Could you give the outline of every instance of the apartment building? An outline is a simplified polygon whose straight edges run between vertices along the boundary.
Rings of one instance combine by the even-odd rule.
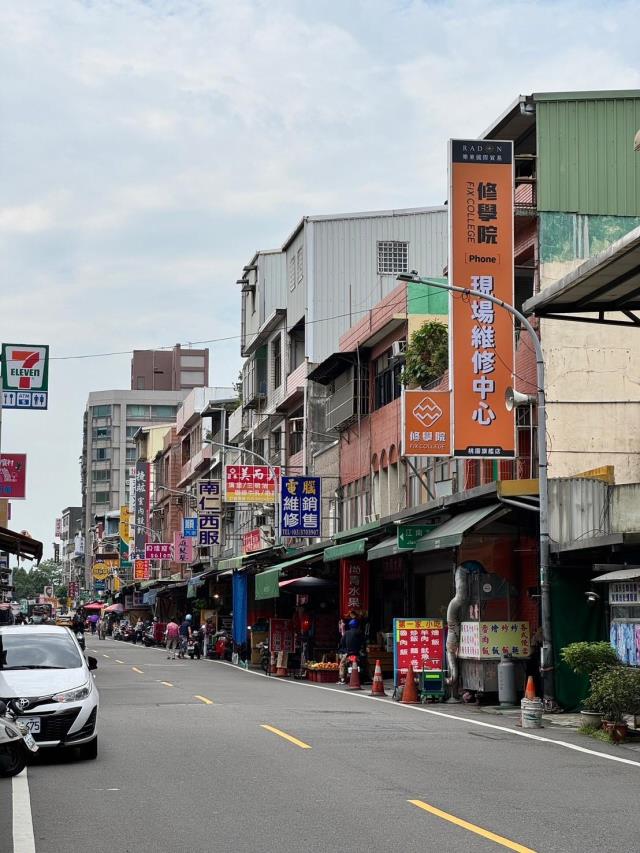
[[[430,275],[441,275],[447,263],[447,208],[440,207],[304,217],[279,250],[255,253],[240,278],[242,301],[241,353],[244,357],[242,422],[234,418],[235,439],[247,450],[283,467],[288,474],[311,474],[323,470],[323,534],[329,535],[336,525],[339,479],[337,433],[326,429],[325,410],[331,391],[324,383],[311,381],[310,371],[333,355],[339,358],[339,339],[355,323],[365,317],[373,306],[397,288],[396,274],[418,268]]]
[[[61,515],[61,543],[60,552],[63,574],[63,583],[67,584],[71,581],[84,581],[84,557],[77,553],[77,537],[82,534],[83,526],[82,506],[63,508]]]
[[[171,350],[134,350],[131,362],[131,390],[170,391],[189,390],[195,387],[207,387],[209,380],[209,349],[200,349],[182,348],[179,343]]]
[[[84,529],[87,540],[85,567],[89,578],[92,552],[90,531],[99,523],[115,522],[117,528],[120,506],[129,502],[129,470],[138,457],[133,436],[142,426],[174,422],[179,405],[187,394],[186,390],[158,392],[115,390],[94,392],[89,395],[84,415],[83,442],[81,466]]]

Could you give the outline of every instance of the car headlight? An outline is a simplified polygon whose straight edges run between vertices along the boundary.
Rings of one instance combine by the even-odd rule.
[[[82,686],[55,694],[51,697],[52,701],[62,703],[80,701],[87,698],[90,694],[92,690],[92,683],[90,680]]]

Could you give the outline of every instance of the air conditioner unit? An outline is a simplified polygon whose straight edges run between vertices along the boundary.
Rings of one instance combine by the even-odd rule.
[[[407,347],[407,341],[403,339],[403,340],[394,341],[392,344],[392,358],[398,358],[402,357],[406,355]]]

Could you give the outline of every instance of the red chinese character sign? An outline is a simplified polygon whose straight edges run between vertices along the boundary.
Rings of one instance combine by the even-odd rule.
[[[394,683],[398,684],[403,682],[410,664],[416,674],[423,670],[430,671],[442,671],[444,667],[444,621],[436,619],[393,619]]]
[[[138,559],[134,561],[134,567],[133,580],[146,580],[150,579],[151,569],[150,561],[146,559]]]
[[[453,452],[455,457],[515,457],[515,417],[505,406],[505,391],[513,382],[514,360],[514,328],[511,314],[482,296],[495,296],[512,306],[514,300],[513,243],[513,142],[474,140],[450,140],[450,181],[449,214],[450,231],[449,282],[454,285],[475,290],[479,295],[463,299],[460,294],[450,294],[450,345],[451,349]]]
[[[355,558],[345,558],[340,560],[340,597],[341,615],[346,617],[352,612],[359,616],[367,615],[369,602],[369,566],[366,560]]]
[[[0,499],[21,500],[26,498],[26,465],[27,459],[26,454],[3,453],[0,456]],[[58,520],[56,520],[56,537],[61,538],[58,529]],[[60,533],[61,531],[61,519],[60,521]]]
[[[274,653],[285,652],[289,653],[293,651],[293,629],[291,620],[285,619],[269,619],[269,650]]]
[[[170,543],[147,543],[145,546],[145,560],[173,560],[173,545]]]
[[[226,477],[225,500],[229,502],[266,503],[275,503],[276,491],[276,481],[280,476],[280,467],[272,468],[265,465],[226,465]]]

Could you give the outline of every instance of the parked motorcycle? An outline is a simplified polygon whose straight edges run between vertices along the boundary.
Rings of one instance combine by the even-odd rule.
[[[194,659],[195,658],[199,660],[201,656],[201,646],[199,638],[195,633],[187,642],[187,653],[190,659]]]
[[[77,641],[82,651],[84,652],[86,648],[85,637],[84,632],[80,631],[78,631],[75,636],[76,636]]]
[[[17,719],[17,714],[10,701],[9,705],[0,699],[0,777],[10,777],[18,774],[25,768],[29,752],[38,752],[38,746],[33,737],[24,724]]]
[[[233,649],[232,636],[226,631],[222,630],[217,632],[214,636],[214,657],[220,660],[224,660],[231,661]]]
[[[270,671],[270,653],[268,640],[264,640],[258,644],[257,648],[259,649],[260,653],[260,665],[263,671],[268,675]]]

